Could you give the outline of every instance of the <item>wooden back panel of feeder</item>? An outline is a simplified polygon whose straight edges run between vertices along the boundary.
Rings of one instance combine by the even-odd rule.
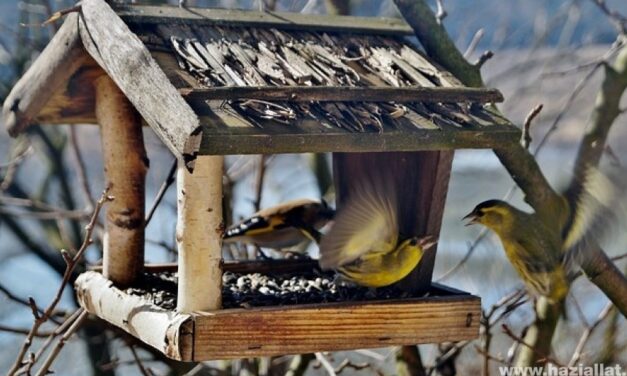
[[[334,176],[337,202],[339,211],[353,188],[358,185],[375,170],[386,171],[386,176],[393,176],[393,185],[397,191],[400,206],[399,219],[400,232],[409,235],[430,235],[437,239],[439,235],[448,186],[453,155],[453,151],[421,151],[415,152],[351,153],[333,153]],[[415,270],[400,283],[402,288],[411,291],[429,291],[436,254],[437,245],[427,252]]]

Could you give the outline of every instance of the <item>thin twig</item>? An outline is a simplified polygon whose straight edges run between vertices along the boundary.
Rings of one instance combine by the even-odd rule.
[[[478,44],[484,35],[485,33],[483,28],[479,28],[475,34],[473,36],[466,50],[463,55],[467,60],[473,53],[475,51]]]
[[[72,313],[68,318],[50,334],[42,346],[38,350],[35,354],[34,363],[38,361],[52,343],[55,338],[65,332],[76,320],[82,312],[83,310],[81,307]]]
[[[31,303],[27,300],[19,297],[15,295],[9,290],[4,286],[0,283],[0,292],[1,292],[9,299],[13,301],[26,307],[32,308],[31,307]],[[37,311],[40,315],[44,313],[44,312],[41,308],[37,307]],[[51,321],[55,322],[56,324],[60,324],[62,323],[53,318],[51,318]]]
[[[263,187],[266,169],[266,155],[260,155],[259,158],[257,173],[255,183],[255,199],[253,202],[255,212],[259,211],[261,203],[263,191]]]
[[[531,143],[532,139],[530,133],[530,129],[532,122],[539,114],[543,108],[543,104],[539,104],[534,107],[526,117],[523,124],[523,129],[521,138],[521,142],[524,148],[528,149]]]
[[[0,332],[5,332],[10,333],[27,335],[29,333],[30,329],[26,329],[16,328],[0,324]],[[35,337],[38,337],[43,338],[47,337],[52,333],[46,332],[35,333]]]
[[[460,354],[461,350],[471,343],[470,341],[460,341],[449,346],[441,355],[436,358],[435,365],[430,369],[428,374],[430,375],[434,372],[440,368],[446,363],[457,357]]]
[[[370,364],[366,362],[357,364],[352,362],[348,359],[343,359],[345,360],[341,362],[339,366],[334,369],[336,370],[334,370],[336,374],[340,374],[343,370],[348,368],[356,370],[362,370],[370,367]]]
[[[578,82],[573,90],[560,110],[558,114],[547,131],[542,138],[533,152],[533,156],[537,157],[545,144],[549,140],[552,135],[558,128],[561,121],[572,105],[577,97],[593,76],[606,60],[605,59],[598,63]],[[607,58],[607,51],[605,55]]]
[[[479,352],[484,355],[483,370],[483,375],[485,376],[489,375],[489,364],[490,360],[496,360],[504,362],[504,360],[495,358],[489,355],[492,338],[492,327],[495,325],[521,305],[524,303],[523,299],[526,295],[525,289],[520,289],[503,297],[493,305],[486,311],[482,311],[482,316],[480,322],[484,339],[482,349],[475,345]],[[502,308],[504,309],[495,318],[495,314]]]
[[[616,27],[619,32],[624,35],[627,34],[627,17],[623,16],[619,12],[610,10],[607,6],[605,0],[592,0],[599,8],[610,20]]]
[[[475,345],[475,350],[483,356],[484,356],[486,360],[491,360],[495,361],[504,365],[508,365],[508,362],[504,359],[500,357],[495,356],[487,352],[482,348],[477,345]],[[489,375],[489,371],[487,371],[484,367],[484,375]],[[485,368],[485,363],[484,366]]]
[[[42,23],[28,24],[24,23],[20,23],[20,27],[44,27],[58,20],[65,15],[71,13],[80,11],[82,5],[78,5],[70,8],[60,10],[54,13],[46,20]]]
[[[90,213],[80,210],[76,210],[70,211],[66,210],[58,211],[24,211],[14,210],[4,207],[0,206],[0,213],[10,216],[19,217],[29,218],[33,218],[45,220],[68,219],[76,219],[80,220],[88,217]]]
[[[149,369],[144,366],[142,361],[139,357],[135,348],[132,344],[129,344],[128,347],[129,348],[134,359],[140,371],[143,376],[153,376],[153,374]]]
[[[15,361],[9,370],[8,375],[13,376],[24,363],[24,358],[27,352],[31,348],[33,338],[39,329],[51,316],[60,300],[64,290],[72,275],[72,273],[88,247],[92,242],[92,234],[101,209],[106,202],[114,199],[107,195],[108,189],[107,187],[96,204],[94,211],[88,224],[85,228],[86,232],[83,242],[81,246],[74,257],[66,260],[66,268],[60,285],[52,301],[44,311],[43,314],[39,314],[36,308],[33,310],[35,318],[31,329],[19,351]]]
[[[565,366],[557,361],[551,357],[547,356],[545,358],[544,354],[538,354],[536,351],[535,347],[527,343],[520,337],[513,333],[513,332],[506,324],[502,324],[502,328],[504,333],[510,337],[510,338],[524,346],[529,348],[537,354],[543,356],[545,361],[548,362],[552,363],[557,366],[562,368],[565,367]]]
[[[71,337],[80,327],[88,315],[88,312],[81,308],[78,310],[82,310],[78,317],[70,327],[65,332],[50,353],[39,370],[36,375],[39,376],[44,376],[48,374],[51,366],[61,351],[64,346]]]
[[[0,170],[2,169],[6,169],[6,171],[0,182],[0,192],[7,190],[11,184],[17,172],[19,166],[33,150],[30,142],[27,142],[26,146],[20,151],[8,162],[0,166]]]
[[[178,162],[175,158],[170,169],[166,178],[160,187],[160,188],[146,217],[145,222],[145,226],[147,226],[151,220],[158,206],[159,205],[168,189],[172,184],[175,180],[175,175],[177,168]]]
[[[489,60],[494,56],[494,52],[489,50],[488,50],[483,53],[473,65],[478,68],[480,68]]]
[[[93,203],[94,199],[91,190],[89,186],[89,181],[87,175],[87,171],[85,163],[78,143],[78,139],[76,127],[70,126],[69,144],[71,152],[77,167],[77,175],[80,187],[81,187],[84,198],[87,205],[87,209],[90,213],[93,208]]]
[[[327,372],[329,376],[337,376],[334,368],[332,365],[325,356],[321,353],[317,352],[315,355],[316,359],[320,362]]]
[[[595,322],[587,326],[581,336],[570,360],[568,364],[570,366],[574,366],[578,364],[583,354],[585,346],[593,333],[596,329],[605,319],[609,314],[614,306],[611,302],[608,302],[599,314]]]
[[[7,162],[0,164],[0,170],[2,169],[6,169],[11,167],[22,162],[26,157],[32,153],[33,149],[31,144],[27,142],[26,146],[13,157]]]
[[[624,254],[612,257],[611,260],[615,262],[616,261],[617,261],[627,258],[627,253]]]
[[[448,14],[444,7],[443,2],[443,0],[436,0],[436,4],[437,8],[436,11],[436,15],[435,15],[437,23],[441,25],[444,19],[445,18],[446,18]]]

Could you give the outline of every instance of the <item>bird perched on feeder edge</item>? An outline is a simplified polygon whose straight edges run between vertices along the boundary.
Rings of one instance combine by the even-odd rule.
[[[561,196],[564,201],[564,209],[548,211],[552,218],[541,218],[537,213],[526,213],[501,200],[489,200],[479,204],[463,219],[470,219],[467,225],[482,224],[496,233],[502,242],[506,255],[532,295],[546,297],[553,303],[561,301],[566,298],[576,265],[583,260],[582,255],[591,244],[600,242],[607,238],[619,223],[623,223],[626,216],[625,196],[627,179],[624,173],[604,173],[595,168],[589,168],[580,182],[575,182]]]
[[[409,274],[418,264],[426,250],[435,244],[431,237],[403,237],[399,234],[398,217],[398,204],[395,190],[390,186],[383,183],[371,183],[354,192],[347,203],[339,212],[330,231],[325,235],[320,244],[320,265],[323,270],[335,270],[347,279],[357,284],[373,288],[387,286],[399,281]]]
[[[320,229],[333,219],[335,212],[324,200],[318,201],[307,199],[297,199],[275,206],[261,210],[250,217],[237,224],[232,226],[225,231],[224,242],[242,242],[256,245],[260,247],[279,249],[293,247],[308,239],[319,242],[321,237]]]

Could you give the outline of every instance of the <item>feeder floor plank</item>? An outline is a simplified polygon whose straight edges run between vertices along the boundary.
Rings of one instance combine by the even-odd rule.
[[[478,336],[480,311],[480,298],[469,295],[459,297],[440,297],[378,302],[356,302],[319,305],[228,310],[210,313],[195,314],[194,359],[221,359],[307,353],[383,347],[424,343],[435,343],[473,339]]]
[[[183,314],[161,308],[139,296],[130,294],[115,287],[98,272],[88,271],[77,278],[76,287],[79,304],[93,314],[122,329],[174,359],[184,361],[199,361],[333,351],[467,340],[478,337],[481,306],[480,298],[475,296],[440,286],[434,285],[432,291],[436,296],[418,298],[370,301],[228,309],[208,312],[195,312],[191,314]]]

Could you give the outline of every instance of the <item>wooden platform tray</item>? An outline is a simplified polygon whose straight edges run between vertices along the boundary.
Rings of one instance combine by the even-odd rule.
[[[97,271],[87,271],[76,280],[76,289],[80,305],[93,314],[119,327],[174,359],[184,361],[198,361],[332,351],[466,340],[476,338],[479,332],[480,298],[466,293],[435,285],[428,297],[379,301],[353,302],[232,309],[188,314],[181,314],[161,308],[139,296],[129,294],[115,287]]]

